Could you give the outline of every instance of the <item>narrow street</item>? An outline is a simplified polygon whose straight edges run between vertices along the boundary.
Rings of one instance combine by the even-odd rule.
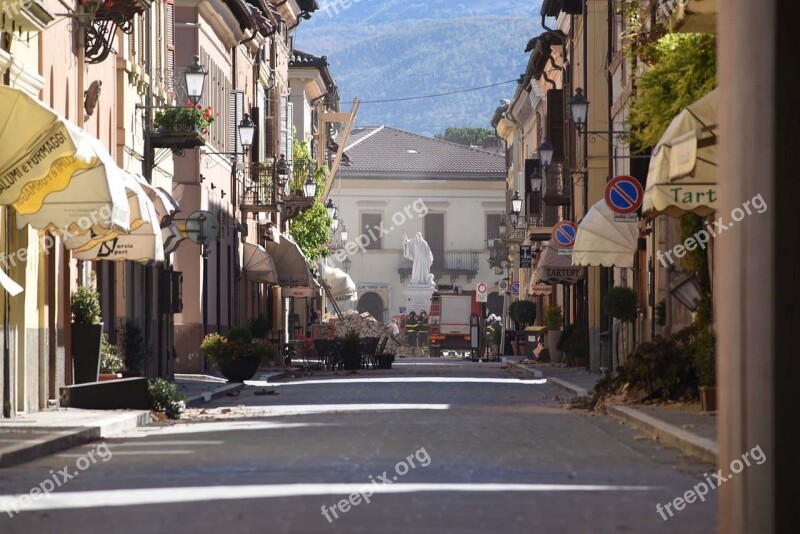
[[[712,491],[704,502],[689,504],[665,522],[655,507],[685,493],[715,468],[682,457],[609,417],[568,408],[568,393],[518,368],[505,364],[447,360],[402,360],[390,371],[315,374],[263,385],[249,385],[238,395],[209,403],[207,408],[188,410],[181,422],[156,424],[2,471],[0,482],[0,510],[23,505],[9,496],[26,493],[64,467],[77,474],[47,496],[29,503],[35,510],[0,514],[0,530],[3,534],[37,532],[87,533],[94,532],[310,532],[454,532],[710,532],[716,529],[716,497]],[[96,462],[85,460],[92,451]]]

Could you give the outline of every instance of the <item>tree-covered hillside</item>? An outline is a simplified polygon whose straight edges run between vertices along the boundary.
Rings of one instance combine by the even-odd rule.
[[[515,83],[445,97],[396,102],[374,103],[369,101],[401,98],[469,89],[515,79],[524,72],[528,57],[524,52],[528,40],[541,32],[538,15],[539,2],[509,0],[487,3],[476,0],[456,2],[442,0],[425,2],[390,0],[364,0],[336,13],[333,8],[323,9],[301,25],[295,39],[295,48],[315,54],[327,56],[340,89],[344,109],[350,109],[349,101],[358,96],[363,102],[357,123],[363,125],[383,124],[431,136],[453,125],[490,127],[490,119],[501,98],[511,98]]]

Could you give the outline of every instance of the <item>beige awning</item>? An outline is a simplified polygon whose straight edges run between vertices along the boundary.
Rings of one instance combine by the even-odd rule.
[[[639,228],[637,222],[615,222],[614,213],[603,199],[594,204],[578,226],[578,230],[572,254],[572,264],[578,266],[596,266],[633,268],[635,253],[638,247]]]
[[[323,260],[319,263],[321,274],[321,279],[327,287],[331,297],[337,301],[358,301],[357,286],[352,279],[346,272],[341,269],[327,265]]]
[[[178,247],[181,241],[185,238],[177,224],[173,222],[173,223],[162,229],[162,237],[165,256],[174,252]]]
[[[560,254],[558,248],[552,245],[550,241],[546,241],[542,243],[543,247],[540,257],[529,285],[542,284],[555,284],[560,283],[570,285],[579,281],[583,278],[584,268],[573,266],[572,263],[571,254]]]
[[[98,232],[113,228],[128,230],[129,210],[124,187],[120,183],[119,175],[122,171],[102,144],[95,138],[38,101],[18,89],[0,86],[0,205],[11,205],[16,209],[19,228],[28,224],[37,229],[49,229],[58,233],[68,228],[74,231],[84,231],[91,227]]]
[[[717,90],[712,91],[692,104],[675,117],[655,148],[651,158],[642,211],[650,217],[664,213],[677,218],[688,211],[704,217],[715,212],[717,204],[717,159],[716,150]]]
[[[145,263],[159,263],[165,260],[162,232],[159,219],[154,206],[139,182],[134,176],[128,173],[125,180],[125,188],[134,194],[130,197],[131,217],[130,225],[132,229],[128,234],[114,231],[91,240],[79,248],[72,250],[73,256],[78,259],[85,260],[135,261]],[[65,246],[69,240],[65,240]]]
[[[283,235],[279,244],[268,240],[265,247],[274,260],[277,271],[278,285],[285,287],[305,287],[318,289],[319,285],[316,281],[311,273],[305,256],[295,241],[287,235]]]
[[[274,284],[278,284],[277,271],[274,260],[264,247],[253,243],[245,242],[243,245],[242,269],[247,272],[248,281],[263,282]]]

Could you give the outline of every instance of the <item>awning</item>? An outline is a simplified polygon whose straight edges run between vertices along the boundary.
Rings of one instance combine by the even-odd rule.
[[[550,241],[546,241],[542,243],[543,249],[531,280],[531,284],[555,284],[560,283],[570,285],[575,283],[583,278],[584,268],[573,266],[570,254],[559,254],[559,249],[552,245]]]
[[[676,217],[688,212],[703,216],[713,214],[717,204],[717,161],[716,150],[717,90],[712,91],[692,104],[675,117],[655,148],[651,158],[643,204],[643,212],[650,216],[665,214]]]
[[[637,222],[615,222],[614,213],[604,199],[595,203],[578,226],[578,230],[572,254],[572,264],[578,266],[596,266],[633,268],[634,258],[638,245],[639,230]]]
[[[306,258],[295,241],[285,234],[279,243],[267,241],[265,247],[274,260],[277,271],[278,285],[285,287],[298,287],[319,288],[319,285],[311,274]]]
[[[245,242],[243,245],[242,269],[247,272],[248,281],[263,282],[274,284],[278,284],[277,271],[274,260],[264,247],[253,243]]]
[[[0,284],[6,292],[8,292],[11,296],[15,296],[23,291],[23,288],[9,277],[5,273],[1,268],[0,271]]]
[[[173,222],[173,223],[162,229],[162,237],[165,256],[174,252],[178,247],[180,243],[184,238],[184,236],[177,224]]]
[[[327,265],[324,261],[319,262],[322,280],[327,287],[331,297],[337,301],[357,301],[358,297],[356,285],[352,279],[346,272],[341,269]]]
[[[158,218],[160,227],[165,228],[171,224],[175,214],[181,211],[178,203],[167,191],[160,187],[154,187],[147,183],[145,179],[139,175],[135,175],[147,196],[153,204]]]
[[[49,228],[57,232],[68,228],[85,230],[90,226],[99,231],[116,227],[126,230],[129,218],[127,197],[118,176],[122,171],[102,144],[95,138],[25,93],[13,88],[0,86],[0,205],[13,205],[18,215],[18,224],[21,228],[28,224],[37,229]],[[79,223],[86,225],[79,229]]]
[[[127,233],[114,232],[104,236],[100,236],[78,249],[72,251],[74,257],[83,260],[137,261],[144,263],[159,263],[165,260],[162,233],[158,216],[154,206],[141,186],[133,175],[128,174],[125,183],[125,187],[134,193],[131,203],[131,232]]]

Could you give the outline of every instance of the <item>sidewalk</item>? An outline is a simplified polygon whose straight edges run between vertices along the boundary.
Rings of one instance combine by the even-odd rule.
[[[7,467],[30,461],[72,447],[109,436],[116,433],[150,423],[151,417],[149,411],[124,410],[85,410],[69,408],[63,408],[38,412],[0,421],[0,468]]]
[[[716,413],[701,412],[697,404],[673,403],[648,405],[605,404],[605,408],[608,415],[615,417],[635,427],[668,446],[676,448],[689,455],[716,465],[718,448],[716,439],[717,423]],[[545,365],[516,365],[545,378],[555,385],[579,397],[591,397],[592,391],[601,374],[579,369]]]

